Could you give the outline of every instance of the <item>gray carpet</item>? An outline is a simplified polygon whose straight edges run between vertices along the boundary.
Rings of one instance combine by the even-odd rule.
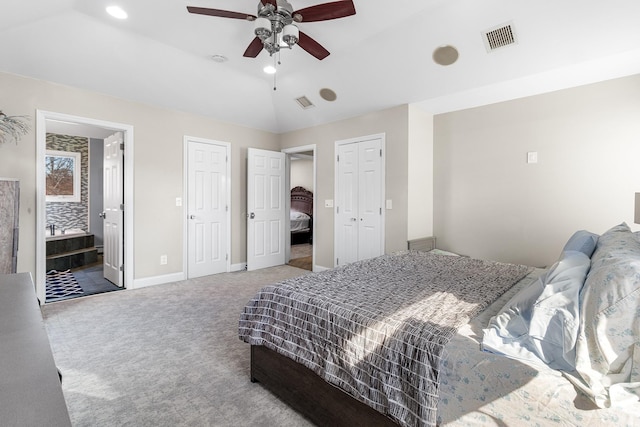
[[[312,426],[310,422],[303,418],[259,385],[249,382],[249,346],[237,338],[238,314],[252,295],[263,285],[309,272],[288,266],[282,266],[251,272],[228,273],[148,288],[97,295],[49,304],[43,307],[43,315],[56,362],[63,376],[63,389],[73,426]]]

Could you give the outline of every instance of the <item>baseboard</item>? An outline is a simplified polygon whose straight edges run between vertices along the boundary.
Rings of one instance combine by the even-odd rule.
[[[141,279],[135,279],[133,285],[132,289],[137,289],[152,286],[175,282],[185,280],[185,275],[182,271],[178,273],[175,273],[159,276],[150,277]]]
[[[232,264],[230,267],[230,272],[244,271],[248,268],[247,267],[246,263],[240,263],[236,264]]]
[[[313,267],[313,271],[315,272],[319,272],[329,270],[332,268],[325,267],[318,265],[314,265]]]

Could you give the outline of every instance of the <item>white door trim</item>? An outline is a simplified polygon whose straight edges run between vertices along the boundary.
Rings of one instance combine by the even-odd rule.
[[[124,250],[125,254],[124,263],[124,288],[133,288],[134,272],[134,205],[133,201],[134,187],[134,176],[133,172],[134,158],[134,127],[131,125],[42,110],[36,110],[36,185],[37,189],[36,208],[36,294],[42,305],[45,301],[46,259],[45,235],[46,215],[45,182],[44,166],[46,147],[46,120],[57,120],[72,123],[82,124],[123,132],[125,145],[124,152],[124,202],[125,206],[124,215]]]
[[[380,179],[381,191],[380,195],[381,217],[381,242],[380,253],[385,254],[386,218],[385,200],[386,194],[386,133],[379,133],[365,136],[335,141],[334,150],[334,200],[338,200],[337,196],[339,191],[338,184],[339,184],[337,158],[339,146],[349,144],[362,142],[374,139],[380,139],[382,152],[381,161],[381,174]],[[336,223],[337,213],[335,205],[334,208],[334,250],[333,263],[334,269],[337,265],[336,256],[338,252],[338,231]]]
[[[316,238],[317,220],[317,190],[316,169],[317,163],[316,144],[309,144],[311,145],[300,146],[283,149],[281,151],[287,155],[286,183],[287,187],[290,187],[290,154],[312,151],[313,153],[313,184],[314,188],[313,193],[313,207],[312,250],[312,271],[316,271],[316,266],[315,268],[317,242]],[[290,260],[291,241],[290,240],[290,223],[287,221],[286,233],[288,233],[288,239],[285,235],[286,249],[286,263]],[[286,204],[286,210],[290,212],[290,197]]]
[[[226,269],[227,272],[231,271],[231,211],[231,154],[230,143],[185,135],[183,139],[183,201],[182,206],[183,216],[183,266],[185,279],[189,277],[188,267],[189,263],[188,256],[188,225],[187,210],[189,205],[188,194],[188,180],[189,176],[188,161],[188,146],[190,141],[206,144],[220,146],[224,147],[226,151],[227,161],[226,188],[226,203],[228,207],[226,220],[228,227],[226,246],[226,250],[228,255]]]

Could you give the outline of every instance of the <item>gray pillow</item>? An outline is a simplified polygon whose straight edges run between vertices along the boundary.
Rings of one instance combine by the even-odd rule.
[[[578,251],[583,253],[589,257],[591,257],[596,247],[598,240],[598,235],[585,230],[579,230],[574,233],[567,242],[563,248],[563,252],[568,251]]]

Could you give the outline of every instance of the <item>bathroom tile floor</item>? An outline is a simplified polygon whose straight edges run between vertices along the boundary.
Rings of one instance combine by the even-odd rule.
[[[85,266],[82,268],[72,269],[72,272],[84,292],[82,296],[84,296],[113,291],[121,290],[122,288],[116,286],[103,277],[103,269],[102,258],[100,255],[97,263],[90,266]]]

